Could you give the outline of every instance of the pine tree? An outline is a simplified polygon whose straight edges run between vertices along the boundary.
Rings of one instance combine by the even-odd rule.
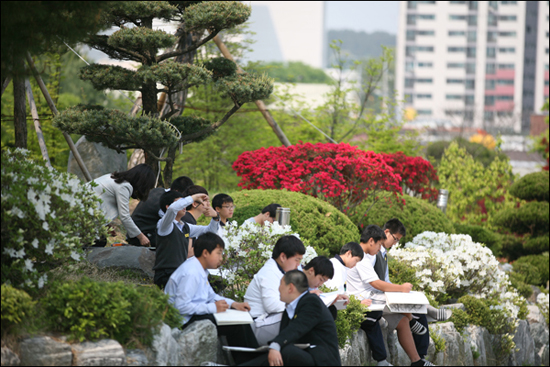
[[[141,64],[135,71],[119,66],[93,64],[82,68],[80,78],[91,82],[98,91],[108,89],[141,92],[142,110],[140,116],[132,116],[120,111],[81,105],[68,109],[55,118],[55,125],[66,132],[86,135],[90,140],[100,142],[117,151],[139,148],[144,150],[147,164],[158,170],[158,161],[167,161],[164,170],[164,185],[170,185],[174,158],[177,145],[190,143],[203,139],[219,127],[245,103],[268,97],[273,89],[272,81],[269,77],[237,72],[236,64],[222,58],[216,58],[198,66],[193,64],[193,56],[197,49],[213,38],[222,30],[244,23],[250,15],[251,7],[235,1],[212,1],[198,2],[176,1],[166,2],[141,1],[116,3],[104,16],[104,23],[120,28],[110,35],[96,35],[87,40],[89,45],[107,54],[114,59],[132,61]],[[181,116],[188,88],[211,82],[231,99],[233,105],[222,118],[214,122],[189,115]],[[153,19],[179,22],[175,36],[153,28]],[[167,108],[158,100],[157,95],[161,92],[165,94]],[[164,152],[168,152],[167,157],[161,157]]]

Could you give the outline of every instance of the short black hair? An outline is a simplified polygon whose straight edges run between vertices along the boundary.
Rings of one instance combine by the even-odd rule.
[[[275,218],[276,216],[277,207],[278,208],[282,206],[279,204],[273,203],[269,205],[262,209],[261,214],[265,214],[265,213],[269,212],[270,217]]]
[[[170,205],[178,198],[184,197],[184,195],[183,194],[179,192],[174,190],[170,190],[161,195],[159,202],[159,206],[162,211],[166,213],[166,208],[167,204],[168,206]]]
[[[115,172],[111,174],[111,178],[115,180],[115,182],[119,184],[125,181],[129,182],[132,186],[133,190],[131,197],[135,199],[139,199],[141,201],[146,201],[150,190],[154,188],[156,183],[156,177],[152,168],[146,164],[140,164],[128,170],[121,172]]]
[[[189,187],[195,184],[193,182],[189,177],[185,176],[180,176],[173,181],[171,185],[171,190],[173,190],[177,191],[184,194],[188,187]]]
[[[368,225],[363,232],[362,231],[360,242],[366,244],[372,237],[374,241],[377,242],[381,240],[386,239],[386,236],[384,232],[379,226],[375,225]]]
[[[334,275],[334,268],[332,263],[327,257],[323,256],[317,256],[311,260],[308,264],[303,267],[304,270],[307,270],[313,267],[315,275],[320,275],[328,277],[330,279],[332,279]]]
[[[305,247],[303,243],[300,239],[295,236],[292,235],[282,236],[276,243],[273,250],[272,257],[273,259],[277,259],[283,252],[286,256],[288,258],[295,256],[298,254],[303,255],[305,254]]]
[[[343,255],[349,251],[351,251],[352,257],[358,257],[362,260],[364,256],[364,252],[362,248],[359,243],[355,242],[348,242],[342,247],[340,251],[340,255]]]
[[[406,229],[404,225],[401,221],[396,218],[392,218],[384,224],[383,230],[384,230],[388,229],[392,235],[397,233],[403,235],[401,236],[406,236]]]
[[[193,186],[188,187],[184,194],[186,196],[191,196],[197,194],[204,194],[208,195],[208,191],[203,187],[198,185],[191,185]],[[187,207],[186,210],[190,211],[189,210],[193,209],[193,203]]]
[[[308,281],[306,275],[302,271],[296,270],[292,270],[285,273],[283,277],[283,280],[286,285],[293,284],[296,288],[299,293],[302,293],[309,289]]]
[[[208,253],[212,253],[218,246],[223,249],[225,248],[225,244],[223,240],[220,236],[215,233],[211,232],[206,232],[198,237],[193,243],[194,254],[198,258],[202,256],[205,249]]]
[[[223,204],[228,203],[233,203],[233,201],[232,197],[226,194],[222,193],[215,195],[212,201],[212,206],[215,210],[217,208],[221,208]]]

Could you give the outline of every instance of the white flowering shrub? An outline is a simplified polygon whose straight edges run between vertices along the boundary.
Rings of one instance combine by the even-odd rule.
[[[275,222],[273,224],[266,222],[264,226],[260,226],[254,223],[246,222],[239,226],[235,220],[227,224],[223,229],[222,237],[225,243],[225,261],[219,269],[226,286],[223,292],[225,296],[238,300],[243,300],[247,287],[254,276],[272,255],[273,249],[275,244],[280,237],[287,235],[293,235],[300,238],[299,234],[293,232],[289,225],[282,226]],[[306,264],[312,259],[317,256],[315,249],[304,242],[306,248],[306,252],[303,257],[302,265]]]
[[[98,198],[73,175],[59,172],[52,168],[47,168],[44,163],[30,159],[28,150],[17,149],[13,151],[3,151],[1,157],[1,208],[2,212],[1,229],[2,250],[1,255],[1,283],[10,283],[18,287],[30,288],[35,287],[42,288],[47,280],[46,271],[53,266],[73,260],[78,262],[82,255],[81,247],[91,245],[96,238],[105,233],[105,228],[103,224],[107,222],[99,208]]]
[[[544,293],[540,293],[537,297],[536,301],[539,308],[541,312],[545,318],[547,325],[549,324],[549,295]]]

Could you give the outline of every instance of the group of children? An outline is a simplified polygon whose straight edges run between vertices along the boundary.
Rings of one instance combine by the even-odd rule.
[[[177,308],[184,319],[183,328],[198,320],[207,319],[216,324],[213,314],[231,309],[249,312],[253,319],[252,325],[218,326],[218,333],[239,346],[255,347],[269,345],[269,352],[260,355],[248,354],[238,361],[248,365],[285,365],[301,364],[306,365],[341,364],[334,320],[338,317],[335,306],[327,307],[320,297],[319,287],[324,284],[339,291],[338,299],[349,300],[348,295],[355,295],[365,306],[384,301],[384,292],[411,292],[412,284],[392,284],[389,279],[387,251],[407,234],[404,225],[397,219],[391,219],[382,228],[371,224],[363,231],[359,243],[349,242],[342,247],[340,253],[330,260],[322,256],[317,257],[301,268],[305,247],[301,240],[294,236],[283,236],[276,243],[271,257],[250,281],[242,303],[215,294],[208,280],[208,269],[216,269],[221,265],[225,246],[220,230],[232,216],[235,208],[232,198],[225,194],[215,195],[210,206],[207,190],[192,184],[188,178],[180,177],[174,181],[171,190],[157,189],[152,190],[147,201],[140,203],[132,216],[138,227],[144,219],[149,222],[157,217],[156,227],[139,227],[156,247],[156,257],[154,282],[169,295],[169,301]],[[426,314],[403,314],[375,311],[366,313],[361,328],[366,332],[373,358],[381,365],[389,365],[379,320],[384,319],[390,330],[396,329],[399,341],[414,366],[429,366],[433,364],[425,360],[429,344],[429,332]],[[278,204],[270,204],[258,215],[247,220],[262,225],[267,221],[273,222]],[[449,318],[447,314],[432,308],[428,311],[438,320]],[[213,218],[207,226],[197,226],[197,219],[202,215]],[[297,348],[297,344],[309,345],[306,349]],[[150,201],[158,202],[156,207]]]

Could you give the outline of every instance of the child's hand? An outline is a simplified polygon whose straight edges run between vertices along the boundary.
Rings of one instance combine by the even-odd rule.
[[[401,285],[402,289],[402,291],[400,292],[408,293],[412,290],[412,286],[413,287],[411,283],[405,283]]]
[[[201,203],[202,205],[203,201],[208,201],[208,195],[199,193],[200,194],[196,194],[192,195],[191,196],[194,202]]]
[[[204,214],[206,217],[210,217],[213,218],[218,216],[218,212],[211,207],[205,205],[204,208]]]
[[[231,308],[241,311],[250,311],[251,308],[247,302],[241,302],[243,303],[237,302],[233,302]]]
[[[347,295],[343,294],[338,294],[336,298],[332,304],[332,305],[336,303],[336,301],[341,300],[345,300],[344,305],[347,305],[349,302],[349,297]]]
[[[370,299],[363,299],[361,302],[361,304],[367,306],[371,306],[372,304],[372,300]]]
[[[229,307],[229,306],[225,300],[220,300],[215,302],[217,312],[225,312]]]

